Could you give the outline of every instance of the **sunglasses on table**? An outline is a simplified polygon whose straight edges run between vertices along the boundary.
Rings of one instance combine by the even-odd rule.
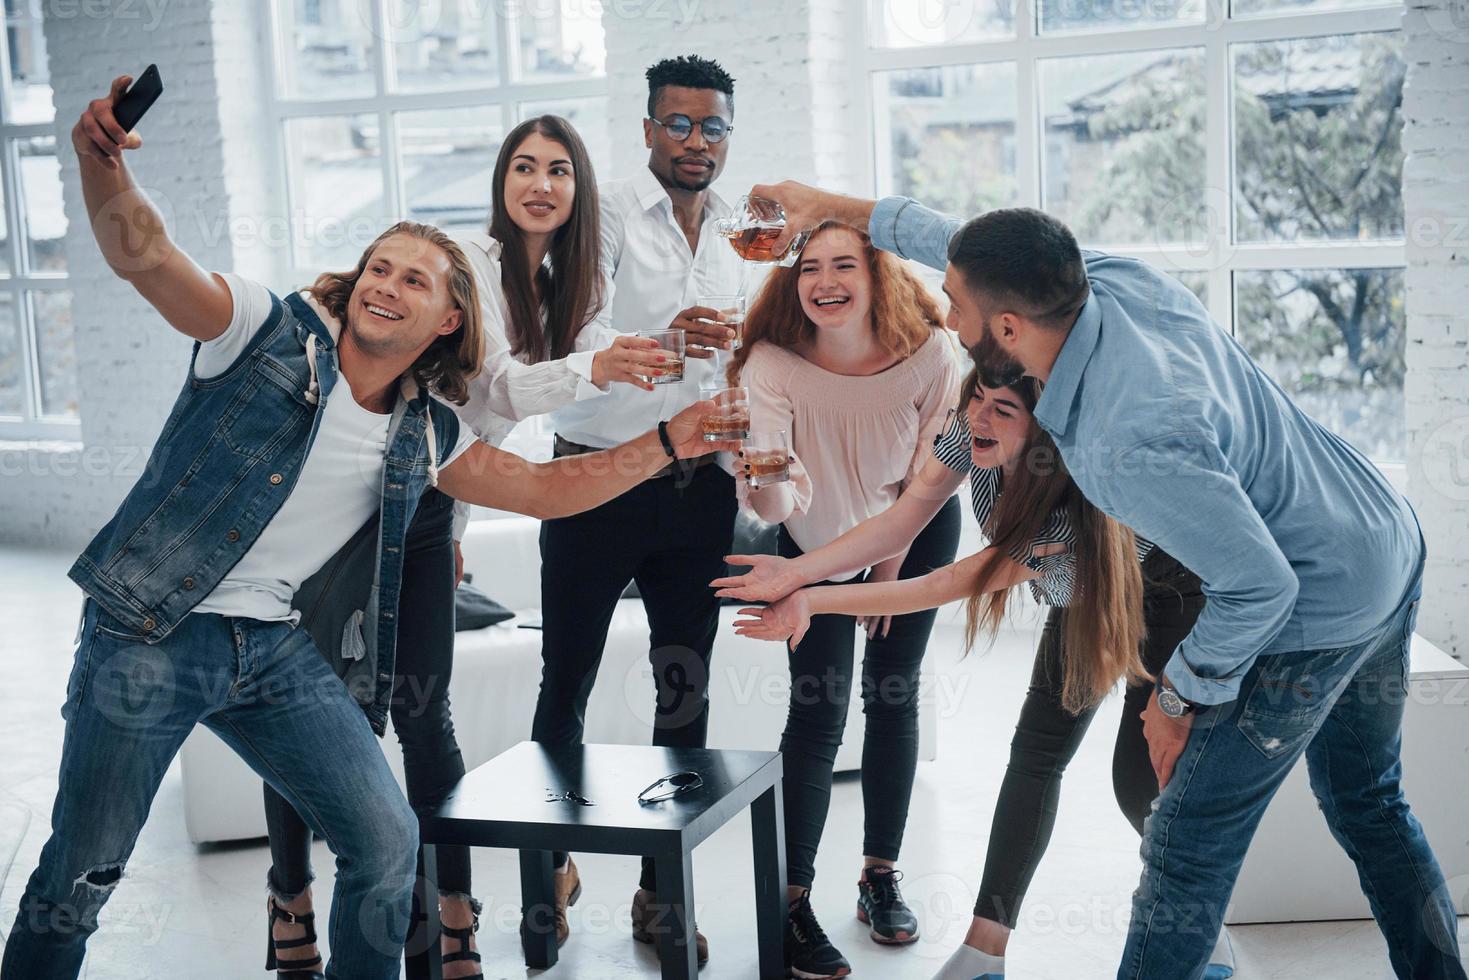
[[[693,131],[696,121],[681,113],[667,115],[662,119],[648,117],[650,122],[663,128],[669,137],[679,143],[686,141]],[[719,116],[708,116],[696,122],[704,139],[711,144],[723,141],[734,128],[731,123]]]
[[[703,786],[703,779],[699,773],[691,771],[683,771],[663,777],[648,786],[638,796],[639,803],[645,805],[669,800],[699,788]]]

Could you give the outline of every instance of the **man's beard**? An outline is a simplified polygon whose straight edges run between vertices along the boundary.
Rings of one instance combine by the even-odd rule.
[[[672,185],[682,190],[696,192],[704,190],[710,186],[714,178],[714,170],[710,167],[706,172],[706,176],[691,181],[684,177],[678,169],[676,160],[670,162],[669,178]]]
[[[982,337],[970,350],[970,355],[977,369],[979,381],[984,387],[994,389],[1012,387],[1026,375],[1023,365],[1000,347],[987,323],[983,328]]]

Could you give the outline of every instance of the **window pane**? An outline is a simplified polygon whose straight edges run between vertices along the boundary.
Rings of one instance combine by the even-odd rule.
[[[280,0],[284,27],[284,55],[287,90],[290,95],[308,98],[372,96],[376,89],[374,63],[377,39],[374,29],[373,0]]]
[[[75,418],[80,414],[76,370],[76,355],[70,290],[37,290],[29,293],[35,332],[41,379],[42,414],[51,417]]]
[[[1397,5],[1391,0],[1343,0],[1231,0],[1231,14],[1238,17],[1261,13],[1307,13],[1319,11],[1374,6]]]
[[[1186,240],[1198,230],[1189,220],[1205,193],[1205,110],[1204,55],[1201,47],[1040,61],[1040,76],[1045,129],[1043,153],[1043,207],[1069,224],[1082,243],[1153,244]]]
[[[0,205],[0,277],[8,276],[11,272],[10,247],[10,236],[4,207]]]
[[[1011,36],[1015,33],[1013,0],[976,0],[956,3],[951,0],[881,0],[881,15],[875,19],[873,44],[882,47],[908,47]]]
[[[1403,234],[1401,117],[1400,108],[1405,71],[1399,34],[1368,34],[1236,45],[1232,47],[1235,93],[1236,237],[1245,242],[1397,238]]]
[[[6,4],[7,37],[10,60],[10,122],[23,124],[27,123],[50,122],[54,117],[53,95],[50,83],[42,19],[38,0],[9,0]]]
[[[66,273],[65,237],[67,220],[64,209],[62,184],[54,137],[38,137],[17,141],[22,204],[26,219],[28,261],[31,272]]]
[[[544,114],[560,115],[572,123],[587,149],[599,180],[608,179],[611,175],[610,147],[607,100],[604,96],[580,99],[548,100],[520,104],[518,119],[525,119]]]
[[[362,250],[393,222],[384,201],[378,116],[365,114],[354,116],[310,117],[286,122],[286,143],[291,175],[290,199],[295,264],[315,270],[338,270],[353,267]]]
[[[1017,197],[1015,153],[1016,71],[1013,62],[879,72],[873,74],[879,192],[910,195],[935,208],[954,214],[971,215],[991,208],[1013,204]]]
[[[453,0],[390,0],[388,6],[389,28],[392,35],[397,86],[400,90],[414,91],[495,85],[501,80],[496,36],[504,24],[499,16],[503,3],[466,3]]]
[[[21,416],[26,415],[24,385],[22,380],[24,371],[24,356],[14,309],[14,294],[8,291],[0,292],[0,415]]]
[[[401,150],[401,175],[408,218],[431,223],[443,229],[462,228],[484,229],[491,201],[492,172],[503,136],[500,107],[399,113],[396,117],[397,136]]]
[[[1378,462],[1405,459],[1404,389],[1405,325],[1402,269],[1333,270],[1248,271],[1235,273],[1236,335],[1253,357],[1307,413]]]
[[[601,22],[602,4],[573,0],[527,0],[518,6],[519,66],[521,76],[528,80],[563,80],[569,78],[605,75],[604,35]]]
[[[1155,27],[1183,23],[1203,23],[1205,0],[1040,0],[1040,29],[1042,33],[1096,31]]]

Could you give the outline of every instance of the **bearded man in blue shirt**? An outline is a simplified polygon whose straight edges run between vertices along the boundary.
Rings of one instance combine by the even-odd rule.
[[[985,386],[1005,387],[1027,374],[1045,382],[1035,419],[1052,436],[1079,489],[1099,508],[1176,557],[1203,580],[1207,606],[1160,676],[1143,722],[1161,792],[1141,846],[1144,865],[1118,978],[1202,977],[1248,845],[1271,798],[1300,756],[1306,755],[1312,787],[1334,836],[1353,860],[1399,978],[1463,978],[1454,911],[1441,871],[1401,789],[1401,728],[1409,650],[1420,595],[1425,546],[1413,509],[1362,454],[1304,413],[1178,281],[1140,261],[1080,249],[1066,225],[1038,210],[1003,208],[964,222],[900,197],[863,201],[787,182],[751,191],[781,202],[789,219],[784,238],[833,218],[868,232],[876,246],[944,271],[950,323],[975,360]]]

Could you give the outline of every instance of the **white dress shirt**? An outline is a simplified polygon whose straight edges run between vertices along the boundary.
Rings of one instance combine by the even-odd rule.
[[[681,310],[695,305],[705,293],[731,294],[752,291],[759,267],[747,265],[714,228],[714,222],[730,213],[730,206],[712,190],[708,192],[697,248],[693,253],[675,219],[671,198],[652,172],[643,167],[634,177],[609,181],[600,185],[603,274],[610,297],[610,327],[619,334],[667,328]],[[551,414],[555,432],[569,441],[596,448],[609,448],[637,437],[697,400],[700,386],[722,381],[727,354],[708,359],[688,358],[682,383],[658,385],[649,393],[628,385],[614,385],[608,394],[567,404]]]
[[[464,406],[452,406],[462,421],[481,440],[497,448],[519,421],[583,399],[601,398],[607,390],[591,383],[594,354],[610,345],[618,334],[609,327],[610,307],[605,304],[577,335],[572,352],[567,358],[531,363],[512,353],[508,327],[509,315],[501,277],[501,243],[483,231],[453,234],[475,272],[486,355],[480,373],[468,382],[469,399]],[[454,538],[461,539],[471,511],[468,504],[456,501]]]

